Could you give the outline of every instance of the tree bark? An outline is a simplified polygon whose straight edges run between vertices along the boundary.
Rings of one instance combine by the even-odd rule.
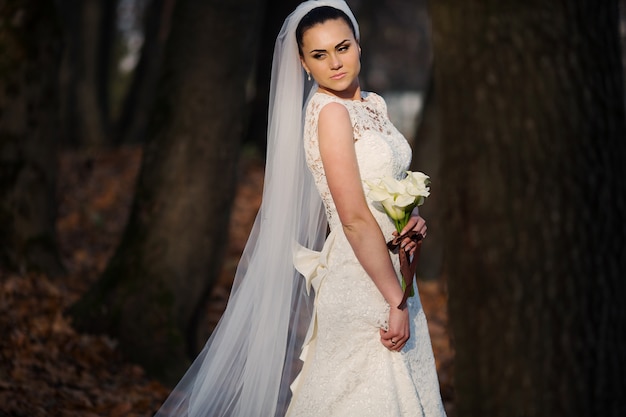
[[[95,78],[94,79],[97,105],[101,119],[101,127],[104,137],[104,141],[107,145],[113,142],[111,136],[112,132],[111,91],[112,65],[114,65],[114,51],[116,35],[117,15],[118,2],[114,2],[109,0],[99,0],[99,15],[97,29],[98,36],[94,61],[96,63]]]
[[[195,354],[195,326],[199,321],[201,307],[219,270],[227,233],[231,202],[234,192],[238,147],[246,121],[247,105],[246,86],[251,76],[259,24],[259,2],[248,0],[226,2],[197,0],[177,0],[150,125],[149,138],[131,215],[123,240],[101,279],[71,310],[80,328],[96,331],[105,331],[119,340],[121,349],[133,360],[145,366],[149,373],[171,383],[178,380],[188,365],[190,352]]]
[[[266,12],[263,21],[263,27],[259,50],[254,92],[249,123],[244,143],[258,151],[260,155],[265,155],[267,135],[267,124],[269,100],[269,92],[271,73],[271,66],[276,38],[286,17],[298,6],[301,0],[267,0]]]
[[[103,33],[103,16],[105,5],[104,0],[58,0],[58,5],[65,34],[65,54],[61,70],[61,82],[62,94],[61,101],[63,144],[75,147],[97,148],[107,145],[108,122],[105,100],[101,95],[104,91],[102,87],[103,77],[107,77],[108,72],[104,67],[109,62],[102,62],[102,46],[107,44],[101,40]]]
[[[417,276],[424,279],[435,279],[442,278],[443,270],[443,229],[441,205],[440,200],[444,191],[441,186],[440,177],[440,151],[441,139],[439,114],[433,80],[431,76],[424,93],[423,109],[417,117],[415,140],[413,144],[413,158],[411,162],[411,170],[424,172],[431,178],[431,194],[424,205],[419,208],[420,215],[425,218],[428,224],[428,237],[421,246],[419,262],[417,266]]]
[[[596,2],[581,0],[567,2],[463,1],[431,1],[434,37],[436,93],[442,120],[442,176],[440,189],[445,190],[446,262],[449,273],[449,311],[456,351],[455,364],[456,409],[458,416],[626,416],[626,311],[622,305],[626,296],[626,192],[624,99],[616,1]]]
[[[0,269],[19,271],[39,270],[54,275],[61,273],[63,269],[57,250],[54,225],[56,214],[55,192],[56,176],[56,156],[55,149],[58,138],[58,68],[60,60],[61,38],[53,1],[43,2],[28,0],[13,0],[2,3],[0,18],[0,113]]]
[[[124,143],[141,144],[145,143],[145,139],[151,108],[151,103],[153,103],[163,55],[163,51],[169,32],[172,10],[177,0],[151,0],[144,13],[144,40],[139,61],[133,72],[132,80],[123,100],[119,117],[116,123],[115,143],[119,145]]]

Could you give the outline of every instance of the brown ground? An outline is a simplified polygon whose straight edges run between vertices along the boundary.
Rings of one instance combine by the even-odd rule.
[[[60,157],[58,226],[61,250],[68,269],[68,275],[54,280],[42,275],[4,275],[0,282],[0,417],[5,416],[151,416],[169,392],[165,387],[145,375],[141,367],[125,361],[116,349],[116,342],[105,336],[96,336],[77,333],[63,311],[88,288],[105,266],[117,243],[124,226],[132,199],[133,185],[140,165],[141,151],[136,147],[93,153],[64,152]],[[225,305],[232,275],[260,202],[263,178],[263,166],[257,159],[245,157],[241,162],[238,188],[231,220],[229,250],[222,274],[213,294],[210,313],[213,322],[217,321]],[[446,292],[443,280],[419,282],[421,297],[428,320],[444,400],[451,415],[453,398],[452,375],[453,353],[447,331]]]

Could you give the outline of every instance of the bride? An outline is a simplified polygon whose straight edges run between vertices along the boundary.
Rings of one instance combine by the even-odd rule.
[[[262,416],[319,417],[445,416],[425,317],[417,294],[404,304],[397,257],[391,255],[385,242],[394,236],[394,223],[368,199],[365,181],[387,176],[402,177],[410,162],[411,150],[405,139],[389,121],[384,100],[378,94],[361,91],[359,79],[361,49],[358,26],[347,4],[341,0],[311,0],[303,2],[287,17],[276,41],[271,80],[266,170],[262,205],[239,265],[226,312],[201,353],[158,412],[156,416]],[[403,232],[412,230],[426,236],[426,224],[415,210]],[[406,238],[402,249],[413,255],[417,244]]]

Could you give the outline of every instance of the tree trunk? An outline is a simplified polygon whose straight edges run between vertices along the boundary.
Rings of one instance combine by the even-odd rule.
[[[118,1],[104,0],[99,0],[98,4],[100,13],[99,13],[96,50],[94,54],[94,61],[96,65],[94,80],[97,106],[100,116],[102,133],[104,136],[104,141],[107,145],[113,142],[111,138],[111,120],[112,116],[111,107],[111,81],[112,65],[117,64],[113,62],[116,33]]]
[[[428,237],[421,246],[419,262],[417,268],[417,276],[423,279],[434,279],[441,278],[443,273],[443,230],[441,206],[441,196],[444,192],[440,180],[440,151],[441,139],[439,115],[434,88],[434,82],[431,76],[424,93],[423,109],[417,117],[415,140],[413,146],[413,157],[410,170],[421,171],[430,176],[431,182],[431,194],[424,205],[419,208],[420,215],[425,218],[428,224]]]
[[[246,121],[247,105],[246,86],[251,75],[258,32],[260,3],[253,0],[242,0],[235,2],[210,2],[202,0],[177,0],[149,131],[151,140],[147,147],[129,223],[122,242],[101,279],[71,310],[80,328],[95,331],[104,331],[119,339],[121,349],[133,360],[145,366],[149,373],[167,382],[177,381],[188,365],[189,353],[195,353],[195,326],[199,321],[199,309],[220,269],[234,188],[238,148]]]
[[[275,43],[276,38],[286,17],[296,8],[301,1],[299,0],[268,0],[265,15],[263,21],[263,29],[259,48],[258,61],[253,100],[251,106],[251,111],[249,123],[246,136],[244,140],[245,144],[258,150],[261,155],[265,155],[267,135],[267,124],[269,100],[269,92],[271,73],[271,67]]]
[[[102,0],[58,0],[58,5],[65,32],[65,54],[61,71],[61,78],[62,98],[61,102],[63,142],[67,145],[94,148],[106,145],[108,139],[106,135],[108,128],[105,108],[103,106],[105,100],[100,95],[103,91],[101,87],[102,83],[101,77],[109,73],[102,68],[109,62],[101,62],[102,57],[101,47],[107,44],[101,41],[103,20],[103,10],[104,4]]]
[[[140,144],[144,143],[152,103],[153,103],[162,59],[164,46],[166,42],[171,22],[171,16],[176,0],[151,0],[144,13],[144,42],[142,46],[140,58],[132,76],[132,80],[122,103],[122,107],[116,126],[115,142],[119,145],[125,143]]]
[[[55,148],[58,137],[58,69],[60,60],[61,36],[56,18],[54,3],[29,0],[4,1],[0,18],[0,113],[0,268],[18,271],[39,270],[55,275],[63,271],[57,250],[54,226],[56,207],[55,201],[56,159]]]
[[[449,273],[449,311],[455,346],[457,409],[459,416],[626,416],[626,310],[622,307],[626,296],[626,168],[626,129],[616,1],[597,2],[582,0],[563,2],[469,1],[431,1],[434,36],[436,93],[442,120],[442,177],[440,187],[445,192],[446,256]]]

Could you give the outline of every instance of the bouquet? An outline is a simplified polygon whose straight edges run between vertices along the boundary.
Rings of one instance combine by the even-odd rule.
[[[398,308],[403,309],[408,298],[414,296],[413,279],[415,272],[420,247],[423,236],[413,230],[401,235],[402,230],[407,224],[413,210],[417,206],[421,205],[430,194],[429,184],[430,180],[428,176],[421,172],[406,171],[407,176],[400,180],[391,177],[387,177],[374,181],[364,181],[369,187],[368,197],[372,200],[380,203],[387,214],[394,222],[398,235],[387,243],[389,250],[397,250],[400,262],[400,268],[402,276],[402,288],[404,292],[404,297]],[[409,260],[407,252],[398,248],[404,238],[410,238],[416,242],[417,248],[413,259]]]

